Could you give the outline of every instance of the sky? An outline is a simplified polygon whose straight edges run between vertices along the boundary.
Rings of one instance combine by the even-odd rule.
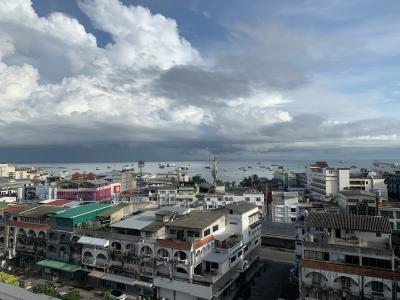
[[[0,161],[23,162],[71,162],[157,160],[192,160],[209,159],[214,152],[225,160],[365,158],[370,159],[397,158],[400,144],[400,2],[396,0],[329,0],[291,0],[285,1],[263,0],[244,1],[234,0],[123,0],[1,0],[0,6]]]

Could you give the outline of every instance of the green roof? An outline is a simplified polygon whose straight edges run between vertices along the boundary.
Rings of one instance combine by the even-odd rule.
[[[115,205],[111,208],[101,213],[99,216],[102,216],[107,217],[116,212],[122,209],[123,209],[129,205],[131,204],[129,203],[120,203],[116,205]]]
[[[0,209],[2,209],[9,206],[11,203],[5,202],[6,201],[1,201],[0,204]]]
[[[59,261],[46,259],[38,262],[37,265],[48,268],[59,270],[67,272],[74,272],[80,270],[81,268],[80,266],[73,264]]]
[[[91,204],[86,204],[77,206],[60,212],[54,213],[53,216],[61,218],[75,218],[79,216],[94,212],[100,210],[104,210],[105,208],[112,207],[112,204],[111,204],[89,203]]]

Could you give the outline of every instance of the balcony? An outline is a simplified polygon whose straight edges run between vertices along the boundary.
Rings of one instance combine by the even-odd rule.
[[[97,258],[96,261],[95,265],[99,267],[103,268],[107,267],[108,263],[108,261],[104,259],[101,259]]]
[[[174,262],[175,262],[180,265],[187,265],[188,263],[188,259],[174,258]]]
[[[94,259],[90,257],[84,257],[82,260],[82,262],[83,264],[92,265],[94,264]]]
[[[233,235],[216,244],[216,250],[221,252],[228,253],[232,253],[239,249],[243,244],[241,235]]]
[[[213,283],[217,281],[218,279],[222,274],[220,273],[216,270],[216,271],[207,272],[203,272],[199,274],[193,274],[193,281],[204,283]]]

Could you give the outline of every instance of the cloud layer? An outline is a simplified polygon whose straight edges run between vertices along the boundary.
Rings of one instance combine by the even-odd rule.
[[[364,98],[371,103],[358,111],[359,115],[354,116],[355,110],[346,118],[345,111],[356,107],[357,103],[348,100],[339,92],[327,94],[322,82],[317,88],[314,84],[320,80],[315,75],[332,65],[333,55],[327,55],[326,47],[314,47],[316,39],[314,34],[303,36],[281,24],[273,23],[248,24],[240,22],[232,24],[230,44],[235,50],[216,51],[213,55],[203,55],[181,36],[176,21],[141,6],[127,6],[117,0],[78,0],[79,7],[97,29],[109,34],[112,41],[104,47],[99,47],[96,36],[88,32],[77,18],[58,12],[39,17],[28,0],[7,0],[0,3],[0,101],[2,113],[0,117],[0,147],[6,148],[47,146],[70,147],[77,145],[128,145],[135,148],[165,147],[167,155],[184,152],[199,155],[217,152],[233,158],[286,150],[300,151],[306,149],[355,146],[359,147],[380,146],[395,147],[399,145],[400,121],[371,113],[374,99]],[[333,45],[337,38],[325,40]],[[313,103],[320,96],[319,103]]]

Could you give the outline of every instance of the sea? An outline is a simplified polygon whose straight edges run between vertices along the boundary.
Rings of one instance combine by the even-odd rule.
[[[226,161],[222,160],[218,162],[218,178],[223,181],[234,181],[238,183],[245,177],[256,174],[260,177],[272,178],[274,171],[279,165],[290,169],[296,172],[304,172],[305,166],[315,162],[311,160],[280,160],[258,161]],[[34,163],[16,164],[19,166],[40,168],[55,176],[66,173],[71,174],[76,172],[85,173],[92,172],[98,174],[109,172],[113,170],[121,170],[126,167],[133,167],[135,171],[138,171],[138,163],[134,161],[129,162],[88,163]],[[175,173],[176,167],[189,167],[184,173],[190,176],[199,175],[211,182],[212,178],[211,171],[213,165],[213,161],[150,161],[146,161],[142,172],[161,174],[164,173]],[[326,160],[330,167],[353,167],[352,169],[355,173],[361,168],[366,168],[371,169],[373,160],[348,160],[344,161],[332,160]],[[396,160],[384,160],[388,162],[393,162]],[[174,165],[167,168],[167,164]],[[159,168],[162,164],[166,168]]]

